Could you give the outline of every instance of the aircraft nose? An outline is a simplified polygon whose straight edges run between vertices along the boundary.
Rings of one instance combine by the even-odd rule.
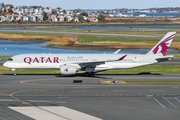
[[[6,61],[3,65],[4,67],[8,67],[8,63]]]

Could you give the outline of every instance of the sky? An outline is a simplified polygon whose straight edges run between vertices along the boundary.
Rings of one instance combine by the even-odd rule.
[[[180,0],[4,0],[4,3],[7,4],[12,4],[15,6],[24,6],[22,5],[28,6],[35,5],[45,7],[50,7],[55,8],[60,7],[64,9],[78,9],[76,8],[85,9],[109,9],[124,8],[135,9],[133,8],[142,9],[147,8],[172,7],[180,7]]]

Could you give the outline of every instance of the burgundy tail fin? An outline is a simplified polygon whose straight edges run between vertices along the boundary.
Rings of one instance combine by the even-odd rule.
[[[168,32],[159,42],[159,43],[154,46],[147,54],[151,54],[158,55],[166,56],[167,53],[170,46],[172,42],[174,37],[175,37],[176,32]]]

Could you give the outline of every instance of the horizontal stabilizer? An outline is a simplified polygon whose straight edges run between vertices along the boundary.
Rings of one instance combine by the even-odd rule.
[[[172,56],[165,56],[167,57],[157,58],[155,59],[159,62],[168,61],[166,60],[170,60],[174,57]]]

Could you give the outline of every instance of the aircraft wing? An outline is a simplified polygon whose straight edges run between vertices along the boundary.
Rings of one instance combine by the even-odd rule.
[[[94,67],[98,65],[105,64],[105,62],[109,62],[120,61],[124,59],[127,55],[125,55],[116,60],[108,61],[97,61],[89,62],[77,63],[75,64],[79,64],[82,68],[89,66],[87,67]]]
[[[88,62],[82,63],[78,63],[80,67],[81,65],[81,68],[84,68],[88,66],[89,67],[94,67],[98,65],[105,64],[105,61],[99,61],[97,62]]]
[[[118,54],[120,50],[121,52],[121,49],[120,49],[116,50],[113,54]]]

